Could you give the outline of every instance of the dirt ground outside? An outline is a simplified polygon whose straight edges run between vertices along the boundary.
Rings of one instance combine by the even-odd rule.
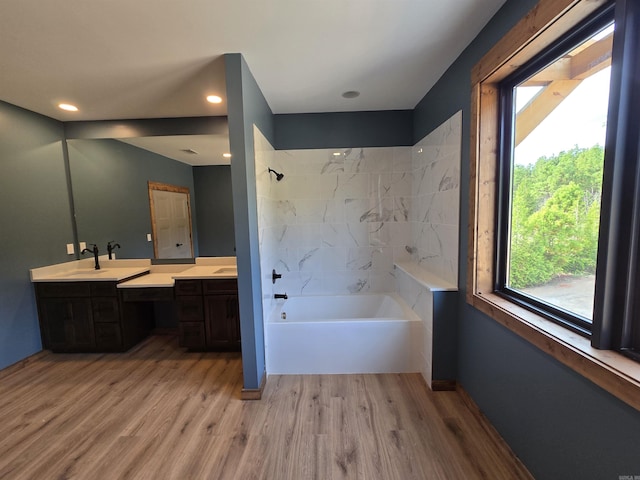
[[[581,277],[571,276],[564,276],[554,279],[545,285],[521,289],[522,292],[570,311],[574,312],[587,318],[592,320],[593,311],[595,280],[595,275],[590,275]]]

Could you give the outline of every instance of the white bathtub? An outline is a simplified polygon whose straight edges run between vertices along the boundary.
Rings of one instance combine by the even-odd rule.
[[[274,310],[267,322],[265,339],[267,370],[268,374],[378,373],[419,372],[419,356],[415,349],[422,337],[422,322],[397,294],[361,294],[337,296],[303,296],[291,297]]]

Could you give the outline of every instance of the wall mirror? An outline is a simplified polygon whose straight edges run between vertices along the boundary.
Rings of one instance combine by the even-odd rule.
[[[102,121],[98,132],[96,124],[77,125],[70,131],[71,135],[94,138],[71,138],[67,142],[76,227],[79,241],[98,245],[101,254],[107,254],[107,242],[116,242],[119,246],[114,252],[117,258],[178,258],[218,254],[209,241],[211,225],[203,224],[201,228],[206,245],[198,245],[198,201],[201,196],[204,211],[213,203],[212,208],[224,208],[230,212],[225,221],[232,221],[232,207],[229,159],[222,155],[229,152],[228,130],[226,117],[210,117],[197,119],[165,119],[161,121],[134,121],[123,127],[123,121],[116,125]],[[171,254],[158,243],[158,225],[153,227],[149,185],[169,185],[188,194],[191,221],[187,228],[192,248],[179,248]],[[121,137],[135,131],[156,134]],[[227,226],[224,235],[233,237],[233,225]],[[195,133],[175,135],[161,134],[187,130]],[[219,255],[233,255],[226,246]],[[219,184],[228,186],[226,192]]]

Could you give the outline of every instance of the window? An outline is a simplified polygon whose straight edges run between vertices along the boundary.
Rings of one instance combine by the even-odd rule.
[[[640,3],[636,0],[539,0],[538,4],[481,59],[472,70],[468,265],[466,302],[636,408],[640,410],[640,364],[636,355],[640,348],[640,107]],[[583,100],[575,101],[592,82],[600,82],[597,95],[587,93]],[[569,286],[580,294],[573,298],[561,295]],[[569,134],[570,128],[588,137],[587,141]],[[573,118],[565,116],[565,110],[575,113]],[[624,353],[619,355],[603,349]]]
[[[496,290],[506,297],[580,333],[588,335],[592,327],[604,157],[613,33],[613,10],[609,8],[590,18],[500,83],[501,139],[498,219],[498,247],[496,259]]]

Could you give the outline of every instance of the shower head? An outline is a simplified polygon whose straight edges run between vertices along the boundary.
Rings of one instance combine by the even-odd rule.
[[[268,170],[269,173],[274,173],[276,176],[276,180],[279,181],[284,177],[284,174],[276,172],[276,171],[270,168]]]

